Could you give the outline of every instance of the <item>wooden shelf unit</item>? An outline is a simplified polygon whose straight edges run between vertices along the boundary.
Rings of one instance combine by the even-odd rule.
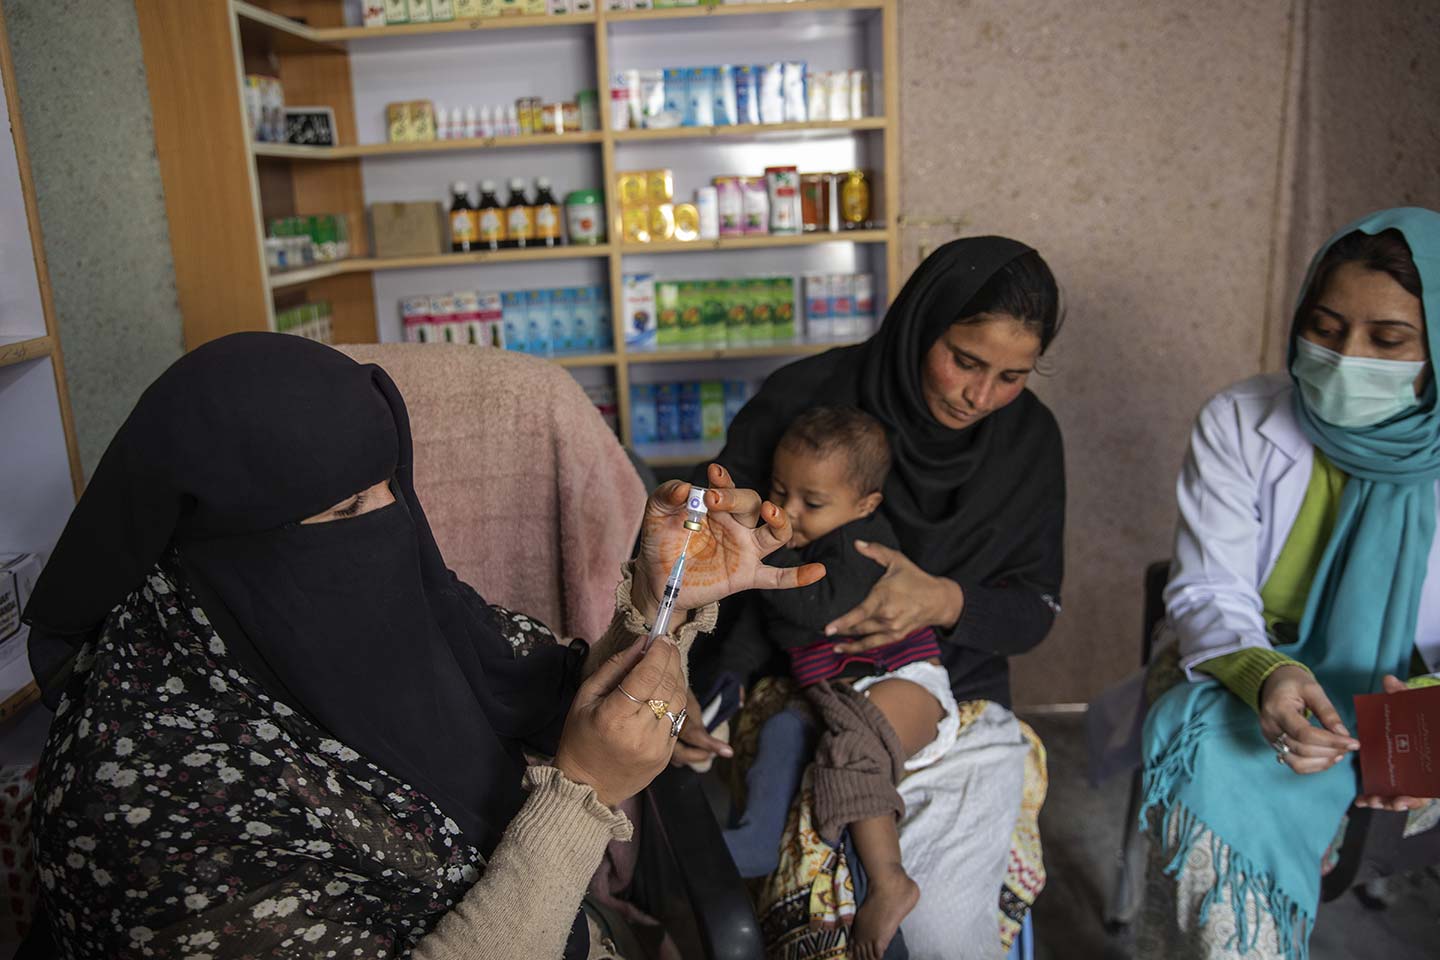
[[[8,120],[8,136],[0,135],[0,209],[11,215],[0,217],[0,244],[8,253],[0,264],[0,360],[0,450],[0,553],[38,553],[47,560],[84,485],[67,386],[61,345],[5,19],[0,10],[0,127]],[[39,699],[34,681],[21,685],[22,676],[8,676],[0,708],[0,725],[7,725]],[[28,674],[28,662],[21,652],[19,661]]]
[[[746,257],[746,251],[777,250],[777,257],[813,257],[800,251],[826,244],[867,245],[880,251],[862,254],[879,281],[877,313],[898,290],[899,113],[898,0],[807,0],[532,17],[512,17],[368,28],[346,24],[344,0],[135,0],[138,10],[188,348],[236,330],[273,329],[276,309],[307,299],[331,301],[336,342],[369,342],[378,338],[377,291],[382,277],[454,267],[599,259],[610,292],[615,348],[610,354],[555,357],[566,368],[611,370],[624,441],[630,442],[629,384],[632,365],[679,362],[714,362],[805,355],[834,346],[799,343],[713,350],[637,351],[624,348],[622,282],[634,259],[655,256]],[[652,150],[701,152],[753,143],[785,145],[828,138],[864,145],[878,206],[876,229],[786,236],[744,236],[701,241],[627,244],[382,259],[369,256],[366,218],[367,198],[365,177],[381,175],[366,163],[431,164],[476,153],[548,156],[595,150],[612,236],[619,217],[609,188],[620,170],[645,168],[630,157]],[[725,23],[742,30],[736,16],[791,21],[801,32],[832,18],[864,38],[861,66],[879,73],[870,117],[841,121],[613,131],[608,128],[612,55],[618,67],[641,66],[612,49],[649,34],[711,38]],[[356,86],[365,68],[353,58],[401,54],[419,57],[471,43],[511,43],[511,37],[585,45],[593,56],[594,74],[583,82],[599,91],[603,130],[562,134],[444,140],[418,144],[362,143],[355,103],[374,94]],[[258,72],[278,76],[289,104],[326,104],[335,110],[337,146],[325,148],[251,142],[244,116],[243,75]],[[276,216],[348,213],[356,258],[270,276],[263,263],[264,222]],[[713,59],[781,59],[754,54],[748,46],[717,46]],[[797,39],[792,56],[806,56],[807,43]],[[421,86],[393,98],[425,95]]]

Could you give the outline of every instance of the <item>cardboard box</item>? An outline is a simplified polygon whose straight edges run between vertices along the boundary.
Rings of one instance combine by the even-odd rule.
[[[375,203],[370,208],[370,223],[374,256],[380,258],[435,255],[444,253],[447,225],[445,213],[436,201]]]
[[[35,697],[27,648],[29,627],[20,621],[20,617],[42,568],[41,558],[35,553],[14,554],[0,554],[0,716],[6,716]]]

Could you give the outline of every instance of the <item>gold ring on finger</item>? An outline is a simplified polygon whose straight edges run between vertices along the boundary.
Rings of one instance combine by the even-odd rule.
[[[624,689],[622,685],[617,685],[617,689],[627,698],[637,703],[648,707],[654,714],[657,719],[664,719],[668,711],[669,707],[668,701],[656,699],[643,700],[634,696]]]

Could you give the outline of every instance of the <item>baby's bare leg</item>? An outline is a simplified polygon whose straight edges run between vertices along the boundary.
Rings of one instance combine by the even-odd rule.
[[[880,960],[905,917],[915,908],[920,896],[919,887],[905,870],[902,862],[896,821],[889,815],[854,822],[849,827],[870,884],[866,899],[857,911],[852,930],[852,954],[856,960]],[[923,687],[908,680],[890,679],[873,685],[864,692],[894,729],[908,758],[933,740],[944,711],[938,701]]]

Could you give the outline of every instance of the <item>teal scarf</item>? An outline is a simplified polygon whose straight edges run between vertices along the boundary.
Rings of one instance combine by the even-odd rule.
[[[1208,828],[1218,881],[1202,907],[1201,923],[1213,903],[1229,899],[1238,923],[1229,946],[1243,952],[1253,947],[1259,930],[1245,920],[1245,905],[1261,896],[1278,927],[1282,952],[1304,959],[1320,891],[1321,858],[1359,789],[1355,761],[1303,777],[1276,763],[1273,750],[1263,737],[1253,709],[1212,680],[1174,687],[1151,707],[1144,727],[1145,799],[1142,824],[1151,807],[1158,807],[1173,832],[1168,873],[1182,870],[1191,848]],[[1353,733],[1353,695],[1377,692],[1386,672],[1406,677],[1436,518],[1435,480],[1440,479],[1440,421],[1433,376],[1419,407],[1379,425],[1352,429],[1335,428],[1312,415],[1297,388],[1294,398],[1301,427],[1314,445],[1349,476],[1333,532],[1313,581],[1296,643],[1283,652],[1309,666]],[[1344,228],[1317,253],[1301,291],[1307,289],[1320,258],[1338,238],[1358,229],[1372,235],[1392,227],[1404,233],[1421,277],[1430,357],[1440,355],[1440,213],[1420,208],[1400,208],[1375,213]]]

